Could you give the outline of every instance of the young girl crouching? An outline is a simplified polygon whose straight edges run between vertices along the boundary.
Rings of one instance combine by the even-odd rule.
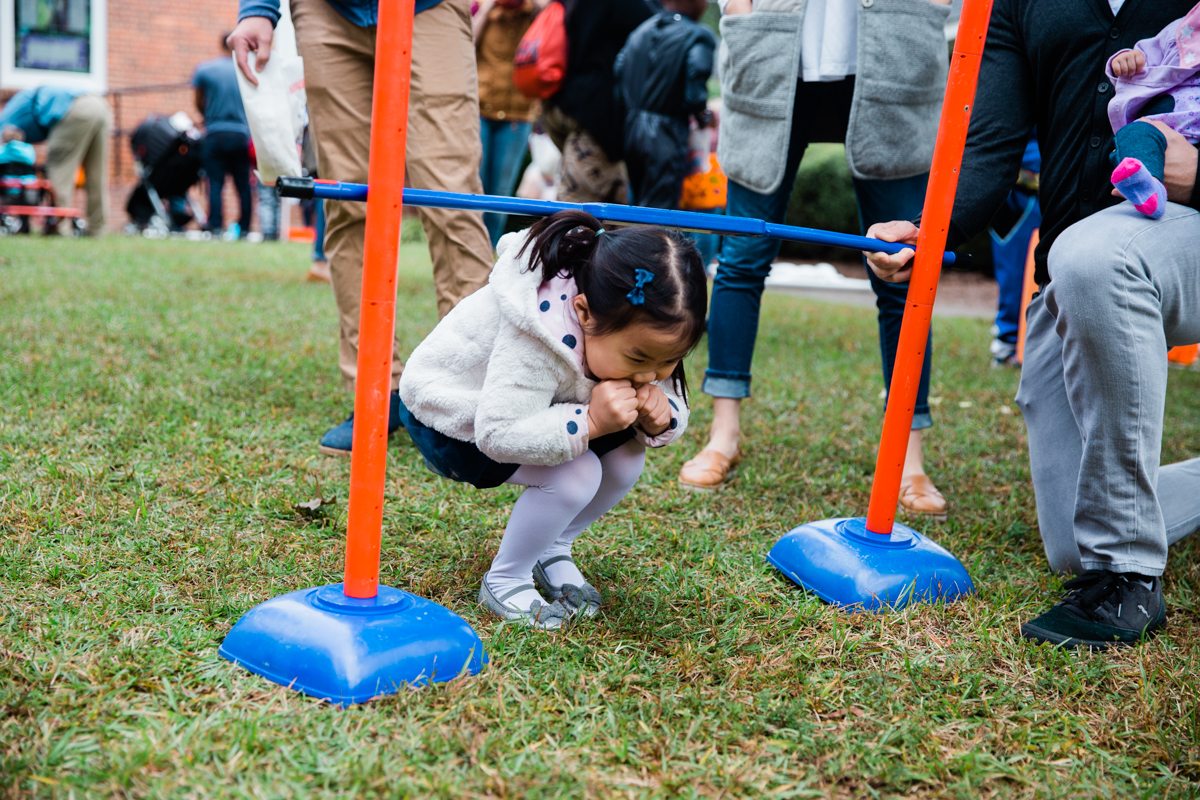
[[[433,473],[485,489],[508,483],[527,487],[515,504],[494,561],[482,581],[478,600],[496,615],[543,629],[559,628],[571,615],[597,613],[602,596],[584,577],[571,557],[573,541],[630,490],[643,470],[646,447],[663,447],[679,437],[687,425],[688,409],[682,360],[702,336],[707,303],[705,273],[696,247],[681,233],[648,226],[605,231],[592,215],[569,210],[544,219],[527,231],[502,237],[489,284],[461,302],[412,353],[399,382],[401,420]]]

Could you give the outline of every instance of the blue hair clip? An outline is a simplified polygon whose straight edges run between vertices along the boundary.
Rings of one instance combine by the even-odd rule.
[[[641,269],[635,269],[635,286],[626,296],[632,305],[637,306],[644,304],[645,299],[643,287],[654,279],[654,273]]]

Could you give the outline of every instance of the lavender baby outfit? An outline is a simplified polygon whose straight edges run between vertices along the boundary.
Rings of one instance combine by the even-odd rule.
[[[1108,107],[1109,119],[1115,134],[1130,123],[1138,120],[1162,122],[1195,144],[1200,140],[1200,3],[1185,16],[1167,25],[1156,37],[1139,41],[1134,47],[1146,57],[1146,66],[1141,72],[1125,77],[1114,77],[1110,60],[1105,68],[1115,90]],[[1151,101],[1166,96],[1174,100],[1174,109],[1165,113],[1152,113],[1143,117],[1141,113]]]

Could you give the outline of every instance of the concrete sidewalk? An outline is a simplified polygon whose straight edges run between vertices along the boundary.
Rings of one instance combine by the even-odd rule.
[[[938,294],[934,307],[934,316],[993,318],[996,313],[998,298],[998,288],[994,280],[978,273],[948,270],[941,273]],[[849,290],[837,288],[795,288],[768,284],[767,291],[837,304],[868,307],[875,307],[875,294],[869,290]],[[838,273],[848,278],[866,281],[866,269],[861,262],[832,262]],[[780,263],[800,264],[805,262],[794,259],[780,259]]]

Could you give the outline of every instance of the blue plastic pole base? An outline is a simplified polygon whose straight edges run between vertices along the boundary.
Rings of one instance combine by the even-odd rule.
[[[480,637],[461,617],[434,602],[395,588],[380,585],[376,598],[360,599],[345,597],[341,583],[292,592],[267,601],[253,608],[236,623],[219,648],[219,655],[257,675],[310,696],[342,707],[431,682],[444,682],[464,674],[477,674],[488,661]]]
[[[867,531],[865,518],[826,519],[799,526],[782,537],[766,556],[767,561],[796,583],[829,603],[848,610],[883,611],[902,608],[914,602],[952,602],[975,591],[966,568],[948,551],[909,527],[895,523],[891,535],[886,536]]]

